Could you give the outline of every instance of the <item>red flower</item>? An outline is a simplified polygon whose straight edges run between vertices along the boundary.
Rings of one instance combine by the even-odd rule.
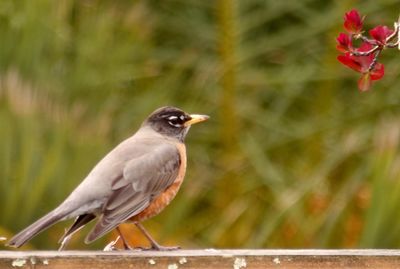
[[[371,65],[375,58],[375,54],[371,53],[370,55],[362,56],[355,56],[348,52],[344,55],[338,56],[338,60],[343,64],[356,71],[363,74],[362,75],[358,82],[358,86],[361,91],[367,91],[371,85],[372,81],[381,79],[384,75],[384,65],[380,63],[376,63],[372,69],[373,70],[369,70]],[[365,41],[357,51],[360,52],[366,52],[372,49],[374,47],[370,44]]]
[[[377,41],[378,45],[385,46],[387,43],[387,39],[394,31],[387,27],[388,26],[383,26],[379,25],[369,31],[370,36],[375,40]]]
[[[346,13],[345,12],[344,23],[344,28],[351,34],[352,34],[356,35],[361,33],[363,25],[363,18],[360,17],[360,15],[357,10],[354,9],[350,11]]]
[[[340,33],[338,37],[337,36],[337,41],[338,45],[336,47],[338,51],[345,53],[351,50],[352,48],[352,40],[351,35],[346,34],[344,33]]]

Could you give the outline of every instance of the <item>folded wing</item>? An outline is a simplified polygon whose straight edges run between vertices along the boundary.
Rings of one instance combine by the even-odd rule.
[[[138,214],[148,207],[152,200],[153,200],[172,184],[178,175],[179,167],[181,161],[179,151],[173,144],[165,143],[157,146],[147,153],[143,155],[128,161],[123,170],[122,175],[115,180],[112,185],[112,193],[105,203],[99,220],[93,229],[88,235],[85,240],[86,243],[90,243],[111,230],[126,220]]]

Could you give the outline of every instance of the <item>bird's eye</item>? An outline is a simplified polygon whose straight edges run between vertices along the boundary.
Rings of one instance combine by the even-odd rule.
[[[184,116],[176,117],[178,116],[171,116],[167,118],[168,123],[172,126],[179,128],[183,126],[185,120]]]

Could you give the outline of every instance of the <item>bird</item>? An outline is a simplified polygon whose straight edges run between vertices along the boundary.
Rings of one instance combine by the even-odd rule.
[[[134,223],[149,241],[151,245],[150,249],[159,250],[172,250],[180,247],[173,247],[163,246],[156,242],[140,223],[160,213],[171,201],[177,193],[183,181],[186,170],[186,155],[185,138],[192,125],[209,119],[208,115],[189,114],[178,108],[171,106],[166,106],[155,110],[143,122],[137,132],[119,144],[97,163],[82,181],[60,205],[14,236],[5,245],[18,248],[38,234],[58,222],[75,218],[74,222],[61,238],[59,242],[61,245],[60,250],[64,249],[71,236],[92,220],[97,219],[97,221],[92,229],[87,235],[84,242],[89,244],[114,229],[118,231],[123,240],[125,248],[129,248],[118,226],[125,222]]]

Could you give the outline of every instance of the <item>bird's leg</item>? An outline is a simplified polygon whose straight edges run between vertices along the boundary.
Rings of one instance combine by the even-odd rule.
[[[111,241],[108,245],[107,243],[106,247],[102,250],[107,251],[111,251],[116,250],[116,248],[115,246],[118,241],[121,240],[123,244],[124,250],[133,250],[136,248],[131,247],[128,243],[124,236],[123,236],[122,232],[119,227],[118,225],[116,228],[116,229],[119,235],[118,236],[115,240]]]
[[[127,241],[119,227],[116,228],[116,229],[119,235],[118,236],[116,239],[112,241],[108,244],[106,246],[103,250],[106,251],[113,251],[118,249],[115,246],[119,240],[121,240],[123,244],[124,250],[143,250],[143,248],[139,247],[131,247],[128,243],[128,241]]]
[[[168,251],[180,249],[180,247],[178,246],[171,246],[173,247],[163,246],[161,245],[156,242],[147,231],[140,222],[135,222],[135,224],[138,228],[149,241],[151,244],[151,250],[166,251]]]
[[[119,236],[123,244],[125,250],[132,250],[133,248],[129,245],[127,241],[123,235],[118,225],[116,229],[119,234]]]

